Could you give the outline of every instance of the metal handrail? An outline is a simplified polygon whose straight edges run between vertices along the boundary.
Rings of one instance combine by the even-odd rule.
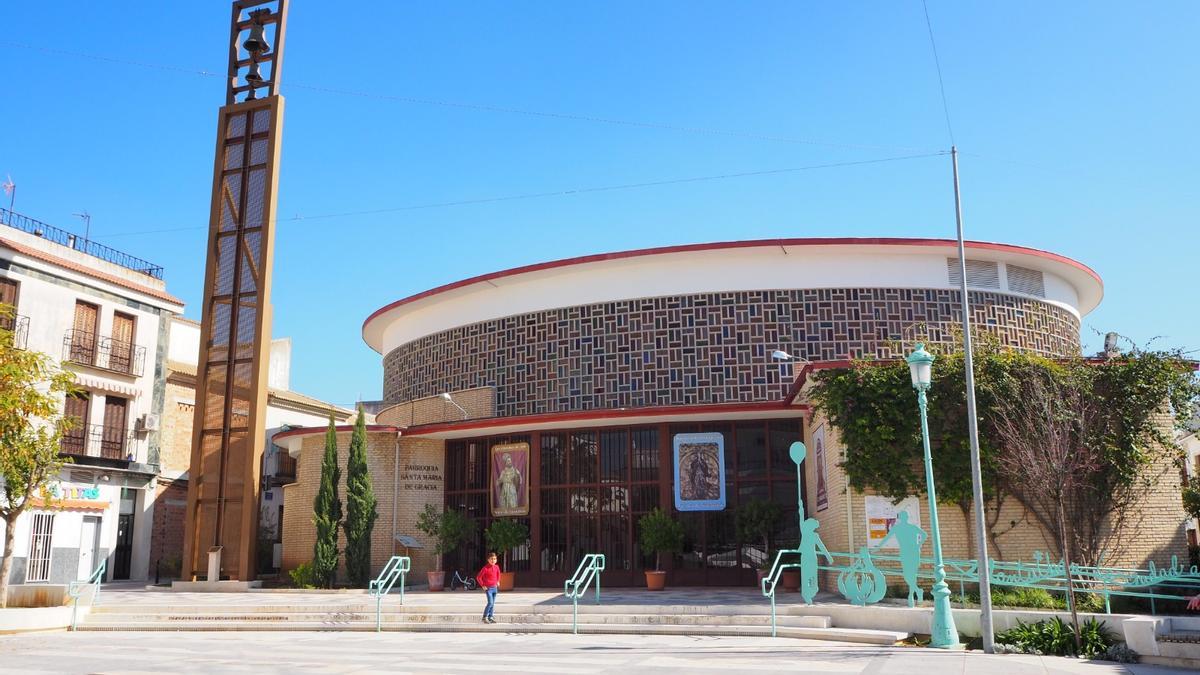
[[[605,570],[606,562],[605,555],[593,553],[585,556],[580,563],[572,577],[564,582],[564,595],[573,601],[573,633],[578,634],[577,622],[578,606],[578,599],[587,591],[590,584],[595,581],[595,600],[598,605],[600,601],[600,573]]]
[[[104,578],[107,567],[107,559],[103,559],[88,579],[71,581],[68,586],[68,594],[73,603],[72,610],[71,630],[75,631],[77,627],[77,610],[80,597],[87,586],[93,585],[93,592],[88,606],[95,606],[100,590],[100,586]]]
[[[376,631],[381,632],[381,607],[382,597],[391,591],[397,579],[400,579],[400,605],[404,604],[404,592],[407,574],[411,569],[411,559],[406,556],[392,556],[385,565],[378,577],[369,583],[369,593],[376,598]]]
[[[116,265],[145,274],[160,281],[163,277],[163,268],[157,265],[104,245],[7,209],[0,208],[0,223]]]
[[[798,569],[802,566],[798,563],[782,563],[783,555],[800,555],[800,549],[784,549],[778,551],[770,571],[760,582],[762,594],[771,600],[771,636],[776,638],[776,588],[784,571],[788,569]]]

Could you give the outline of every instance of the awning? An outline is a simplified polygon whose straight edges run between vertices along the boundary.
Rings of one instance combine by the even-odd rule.
[[[75,379],[76,386],[89,390],[115,394],[128,398],[138,398],[141,394],[141,390],[137,388],[127,384],[105,380],[81,374],[77,372]]]

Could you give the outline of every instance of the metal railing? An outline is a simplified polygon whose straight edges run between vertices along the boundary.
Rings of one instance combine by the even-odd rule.
[[[8,330],[13,333],[13,346],[18,349],[26,349],[27,345],[29,326],[29,317],[24,315],[4,316],[0,315],[0,329]]]
[[[98,336],[94,333],[71,328],[63,336],[63,360],[140,378],[144,371],[145,347],[111,337]]]
[[[776,638],[776,589],[785,571],[791,569],[798,569],[802,566],[798,563],[783,563],[784,555],[799,556],[800,550],[783,549],[777,552],[775,559],[769,572],[760,582],[761,590],[764,596],[769,598],[771,602],[771,636]]]
[[[572,577],[564,582],[564,595],[572,600],[573,606],[572,626],[574,635],[578,633],[577,617],[578,613],[578,601],[587,591],[590,584],[595,583],[595,601],[599,605],[601,592],[600,573],[605,570],[606,560],[604,554],[588,554],[583,558]]]
[[[71,630],[75,631],[77,627],[77,612],[80,598],[87,586],[92,586],[93,590],[88,603],[88,607],[96,605],[100,590],[100,586],[104,579],[107,567],[107,559],[103,559],[93,573],[85,580],[71,581],[68,586],[68,594],[72,601],[72,611]]]
[[[382,597],[390,592],[398,578],[400,582],[400,605],[404,604],[404,591],[407,573],[411,570],[411,559],[406,556],[392,556],[385,565],[378,577],[370,582],[368,591],[376,599],[376,632],[381,631],[381,609]]]
[[[0,223],[77,251],[134,271],[142,273],[159,280],[163,279],[163,268],[128,254],[7,209],[0,208]]]
[[[123,427],[100,425],[80,425],[67,430],[62,434],[60,450],[62,454],[80,457],[97,457],[117,460],[134,461],[136,454],[136,439],[133,432]]]

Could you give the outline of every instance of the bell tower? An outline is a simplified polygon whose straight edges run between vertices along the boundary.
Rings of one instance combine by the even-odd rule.
[[[218,118],[196,391],[182,575],[185,580],[254,580],[262,459],[264,447],[271,317],[270,293],[277,190],[284,101],[279,92],[288,0],[235,0],[232,7],[226,99]]]

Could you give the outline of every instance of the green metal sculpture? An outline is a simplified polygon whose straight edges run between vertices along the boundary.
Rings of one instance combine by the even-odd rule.
[[[861,606],[878,602],[884,597],[887,588],[885,577],[881,571],[874,565],[867,546],[863,546],[860,550],[859,557],[849,567],[844,569],[838,574],[837,583],[839,591],[853,604]]]
[[[819,522],[813,518],[807,518],[801,523],[800,543],[798,549],[800,555],[801,589],[801,594],[806,604],[811,605],[818,591],[818,569],[817,554],[818,550],[824,555],[829,565],[834,565],[833,557],[817,533]]]
[[[884,538],[875,548],[879,550],[888,540],[894,540],[898,546],[902,575],[908,587],[908,604],[911,608],[924,599],[924,591],[918,586],[918,576],[921,562],[920,555],[921,548],[926,538],[926,533],[918,526],[908,521],[908,512],[900,511],[897,515],[897,520]]]

